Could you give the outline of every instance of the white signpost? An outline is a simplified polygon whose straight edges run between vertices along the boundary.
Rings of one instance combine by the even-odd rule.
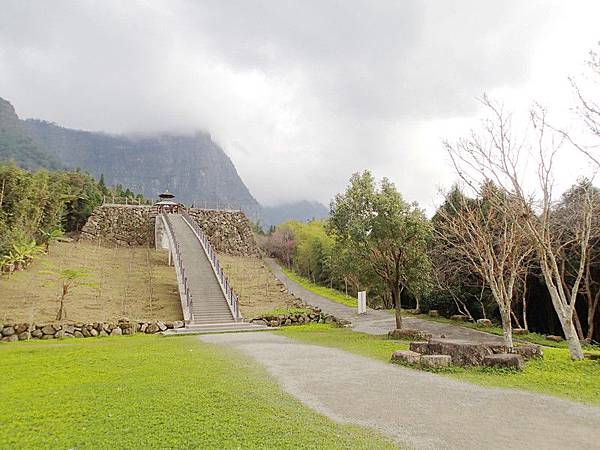
[[[367,312],[366,309],[366,291],[361,291],[359,292],[358,293],[358,314],[364,314]]]

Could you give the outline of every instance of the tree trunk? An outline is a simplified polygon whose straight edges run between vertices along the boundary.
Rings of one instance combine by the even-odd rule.
[[[500,312],[503,330],[503,334],[504,342],[508,349],[509,354],[513,352],[512,328],[511,315],[510,310],[500,307]]]
[[[401,302],[401,295],[402,289],[396,286],[392,288],[392,298],[393,304],[395,308],[395,313],[396,329],[402,329]]]
[[[65,319],[66,319],[66,310],[64,304],[64,296],[65,295],[61,296],[60,302],[59,309],[57,313],[56,320],[61,321]]]
[[[577,331],[574,325],[573,320],[569,318],[563,323],[563,328],[568,345],[570,355],[573,360],[579,360],[584,358],[583,353],[580,342],[577,336]]]

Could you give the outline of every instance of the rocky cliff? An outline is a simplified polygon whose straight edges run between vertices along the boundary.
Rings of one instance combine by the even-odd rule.
[[[188,135],[165,134],[146,136],[113,135],[65,128],[49,122],[37,120],[20,120],[11,104],[0,98],[0,160],[13,160],[26,168],[49,167],[80,168],[98,178],[103,174],[108,185],[120,184],[149,198],[156,198],[157,194],[167,189],[176,195],[179,201],[189,204],[240,208],[255,221],[260,217],[260,206],[243,183],[230,159],[207,133],[200,132]],[[3,146],[2,133],[6,134]]]

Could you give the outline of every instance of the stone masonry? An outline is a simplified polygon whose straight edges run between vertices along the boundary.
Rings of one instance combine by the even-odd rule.
[[[157,213],[156,208],[149,206],[117,205],[105,205],[95,208],[81,232],[81,239],[97,241],[99,238],[101,242],[126,246],[135,246],[154,245],[154,226]],[[260,255],[252,230],[250,222],[242,211],[232,211],[189,208],[188,212],[207,236],[217,253],[235,256],[249,256],[256,257]]]

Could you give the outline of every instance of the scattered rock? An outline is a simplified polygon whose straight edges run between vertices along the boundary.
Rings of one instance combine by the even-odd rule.
[[[422,356],[418,353],[410,350],[398,350],[392,353],[391,362],[397,362],[411,364],[417,364]]]
[[[519,328],[513,328],[512,332],[514,336],[515,335],[525,335],[529,334],[529,331],[527,329]]]
[[[468,320],[468,317],[464,315],[458,314],[450,316],[452,317],[449,318],[454,321],[459,321],[464,322]]]
[[[487,366],[505,368],[517,370],[523,370],[523,359],[520,355],[516,354],[500,353],[486,356],[483,361],[483,364]]]
[[[547,339],[554,342],[561,342],[564,340],[561,336],[551,335],[547,335],[546,338]]]
[[[522,357],[526,360],[534,358],[543,358],[543,348],[539,345],[532,344],[523,345],[514,347],[514,352]]]
[[[441,368],[448,367],[452,361],[451,356],[447,355],[422,355],[420,359],[420,363],[422,367],[427,368]]]
[[[482,318],[477,320],[477,325],[481,327],[492,327],[492,323],[491,320]]]
[[[429,317],[439,317],[440,315],[438,310],[430,310],[428,313]]]

